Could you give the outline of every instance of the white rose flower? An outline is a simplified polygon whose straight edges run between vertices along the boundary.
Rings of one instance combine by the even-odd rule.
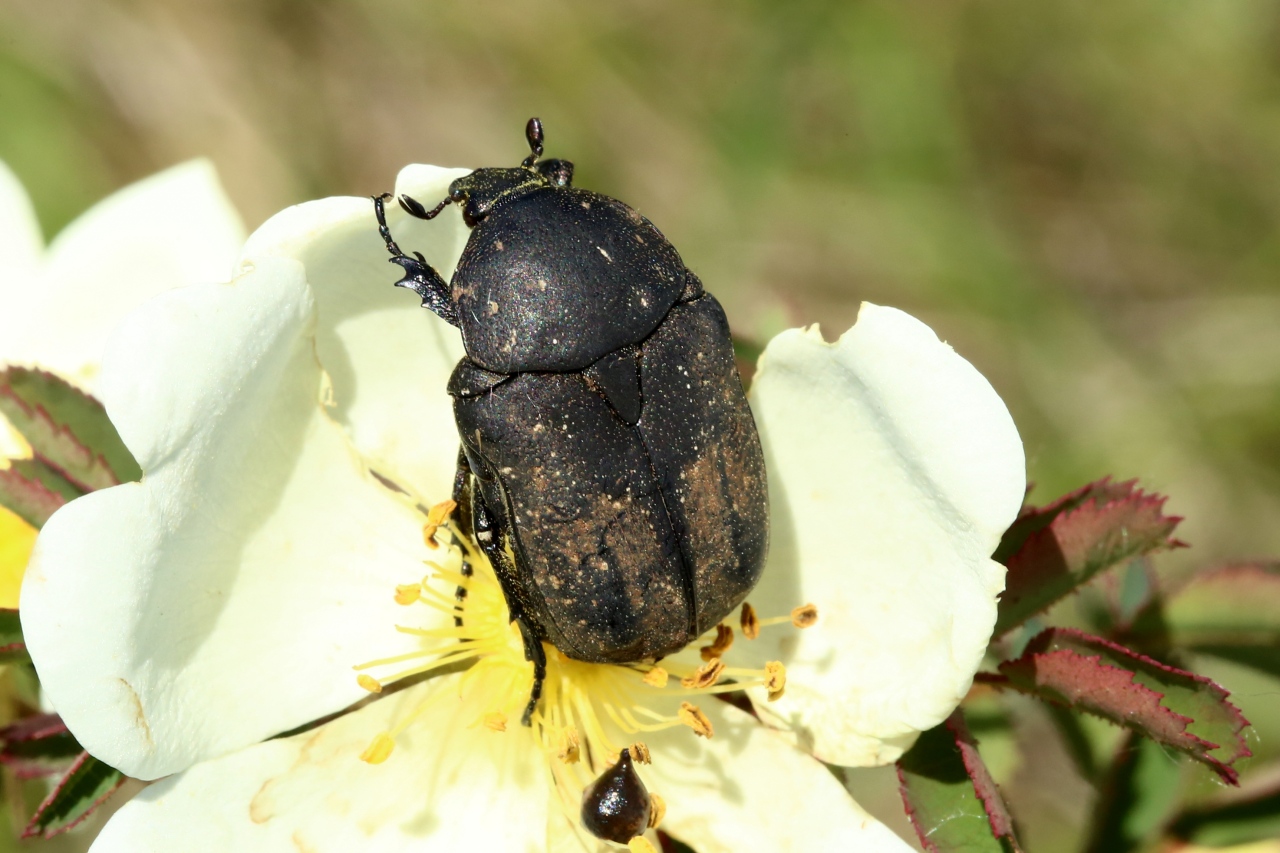
[[[1020,506],[1025,484],[1022,447],[1008,412],[988,382],[923,325],[900,311],[864,304],[857,325],[833,344],[812,330],[786,332],[768,344],[750,394],[770,473],[772,544],[764,579],[749,599],[762,618],[761,636],[721,650],[727,676],[749,691],[760,720],[707,694],[727,687],[697,683],[698,643],[655,668],[588,665],[550,653],[547,692],[531,727],[518,722],[533,674],[484,559],[455,530],[434,550],[423,544],[423,510],[449,496],[458,441],[445,384],[462,351],[457,332],[398,290],[367,199],[332,198],[284,210],[250,237],[233,282],[165,292],[130,315],[112,337],[97,386],[109,414],[146,474],[142,481],[93,493],[57,511],[41,533],[22,593],[24,632],[45,689],[88,751],[131,776],[158,780],[114,817],[94,847],[100,851],[335,851],[604,849],[577,828],[577,795],[618,751],[642,740],[653,757],[638,773],[666,805],[662,828],[700,850],[906,850],[908,846],[857,806],[819,760],[858,767],[893,761],[921,731],[940,723],[964,697],[992,631],[1004,570],[989,557]],[[453,208],[432,222],[393,218],[396,239],[449,277],[469,233]],[[438,199],[463,171],[414,166],[400,173],[398,193]],[[786,693],[768,702],[766,663],[785,665]],[[817,605],[816,623],[800,631],[786,614],[806,603]],[[351,708],[359,708],[293,735],[275,736]],[[454,588],[469,587],[457,628]],[[463,577],[460,548],[476,570]]]
[[[212,163],[198,159],[166,170],[114,193],[71,222],[46,249],[30,198],[12,171],[0,161],[0,341],[0,367],[14,365],[45,369],[93,394],[108,333],[124,315],[155,294],[189,283],[223,281],[231,272],[244,236],[244,226],[218,181]],[[28,523],[0,507],[0,607],[17,607],[18,587],[36,534]],[[0,414],[0,468],[7,459],[30,456],[30,449]]]

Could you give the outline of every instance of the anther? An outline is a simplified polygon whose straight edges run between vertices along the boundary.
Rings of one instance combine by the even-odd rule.
[[[665,802],[660,795],[651,792],[651,810],[648,824],[649,828],[657,828],[665,816],[666,808]]]
[[[433,550],[439,547],[435,539],[435,535],[441,525],[443,525],[457,506],[455,501],[447,500],[433,506],[430,510],[423,531],[424,543]]]
[[[797,628],[803,629],[811,626],[816,623],[818,615],[818,611],[815,605],[811,604],[807,604],[794,608],[791,613],[791,620],[793,625]]]
[[[360,756],[360,760],[375,765],[383,763],[390,755],[394,748],[394,741],[389,734],[382,732],[377,735],[366,749]]]
[[[377,694],[382,692],[382,684],[368,674],[358,674],[357,682],[359,686],[371,693]]]
[[[712,658],[691,675],[681,680],[681,685],[687,689],[695,689],[711,687],[716,684],[726,668],[725,664],[718,658]]]
[[[768,661],[765,668],[765,685],[768,691],[768,701],[775,701],[783,696],[786,683],[786,669],[780,661]]]
[[[643,676],[642,681],[646,684],[661,689],[666,687],[669,676],[668,672],[663,668],[658,666],[654,666]]]
[[[580,759],[580,742],[577,730],[571,727],[564,730],[561,743],[561,748],[558,754],[559,759],[566,764],[572,764],[577,763]]]
[[[732,647],[734,639],[734,631],[729,625],[722,622],[716,625],[717,636],[712,644],[701,648],[700,653],[703,660],[708,661],[714,658],[723,658],[726,652]]]
[[[497,732],[505,732],[507,725],[507,718],[505,714],[496,711],[488,713],[484,716],[484,725],[491,730]]]
[[[744,636],[749,640],[755,640],[759,635],[760,629],[759,620],[753,607],[749,603],[743,602],[741,610],[740,623]]]
[[[682,702],[678,714],[679,721],[693,730],[696,735],[710,739],[714,733],[712,724],[707,716],[701,709],[689,702]]]
[[[629,751],[632,758],[635,762],[642,764],[651,764],[652,762],[650,750],[644,742],[639,741],[629,746]]]
[[[396,586],[395,601],[401,605],[410,605],[418,601],[421,595],[422,588],[420,584],[405,584]]]

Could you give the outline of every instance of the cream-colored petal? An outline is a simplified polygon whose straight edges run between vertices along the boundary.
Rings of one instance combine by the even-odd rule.
[[[638,769],[648,788],[664,799],[668,810],[660,827],[702,853],[738,853],[742,851],[845,851],[906,853],[912,849],[895,834],[860,808],[829,770],[742,711],[708,696],[699,706],[714,725],[714,737],[705,740],[683,727],[663,731],[645,738],[652,752],[652,764]]]
[[[244,250],[244,257],[287,256],[304,263],[317,300],[317,353],[332,380],[336,405],[333,413],[347,428],[359,451],[384,473],[431,502],[449,497],[458,443],[450,399],[445,390],[449,376],[463,352],[459,332],[422,307],[415,293],[392,285],[402,277],[402,267],[392,264],[378,232],[372,202],[366,198],[332,198],[293,207],[276,215],[253,234]],[[430,223],[407,217],[393,201],[388,207],[388,222],[397,242],[407,252],[419,251],[448,280],[469,233],[452,206]],[[432,203],[446,194],[449,182],[468,171],[422,166],[405,168],[396,190]]]
[[[526,729],[495,733],[460,716],[456,695],[444,695],[398,739],[398,746],[386,763],[371,766],[357,759],[376,733],[392,725],[428,695],[456,693],[458,676],[447,676],[395,694],[304,734],[270,741],[201,765],[150,787],[119,811],[92,847],[94,853],[230,853],[421,853],[465,851],[544,851],[549,785],[545,766]]]
[[[300,264],[267,258],[229,285],[199,285],[162,294],[128,317],[110,345],[101,382],[107,411],[145,472],[143,481],[94,492],[63,507],[45,524],[23,586],[21,608],[26,640],[47,693],[81,743],[98,757],[137,778],[152,779],[313,720],[367,695],[356,686],[352,665],[410,648],[415,641],[392,630],[404,612],[394,602],[394,585],[422,577],[421,517],[375,481],[320,403],[322,376],[313,355],[314,308]]]
[[[0,322],[0,359],[44,367],[94,393],[105,343],[112,329],[127,313],[155,294],[192,283],[226,281],[244,236],[243,225],[219,183],[211,162],[196,160],[169,169],[127,187],[100,202],[65,228],[51,244],[41,277],[26,284],[16,312]]]
[[[816,329],[787,331],[769,343],[750,395],[766,451],[771,499],[771,551],[764,579],[750,598],[761,616],[786,615],[794,605],[812,602],[819,608],[819,623],[804,631],[777,625],[733,653],[783,661],[789,669],[786,696],[774,703],[757,701],[765,720],[793,732],[797,742],[832,764],[865,765],[894,761],[918,733],[941,722],[967,692],[993,627],[1005,570],[989,558],[1019,508],[1025,489],[1023,447],[1007,409],[989,383],[926,326],[901,311],[863,304],[857,324],[834,344],[825,343]]]
[[[0,365],[11,361],[14,355],[10,345],[31,294],[36,291],[36,285],[43,260],[44,245],[39,225],[31,201],[17,177],[4,162],[0,160],[0,246],[4,246],[0,253]],[[27,455],[28,449],[25,443],[4,417],[0,414],[0,458],[13,458]]]

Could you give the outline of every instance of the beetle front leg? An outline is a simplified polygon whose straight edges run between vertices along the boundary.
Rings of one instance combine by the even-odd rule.
[[[459,325],[457,308],[451,296],[449,285],[438,272],[427,263],[423,255],[416,251],[412,257],[403,252],[392,237],[385,217],[384,202],[393,196],[387,192],[380,196],[372,197],[380,233],[391,256],[389,261],[403,267],[406,275],[394,285],[411,289],[421,297],[422,305],[452,325]]]

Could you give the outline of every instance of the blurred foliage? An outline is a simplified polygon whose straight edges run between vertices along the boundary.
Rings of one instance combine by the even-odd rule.
[[[391,187],[397,168],[411,160],[473,166],[518,162],[525,118],[540,114],[548,130],[548,154],[575,160],[579,184],[624,198],[655,221],[724,304],[738,332],[759,342],[786,325],[821,321],[831,337],[853,322],[860,299],[895,305],[922,317],[987,375],[1014,411],[1040,495],[1055,495],[1105,474],[1135,476],[1171,497],[1168,511],[1188,517],[1178,533],[1194,547],[1162,558],[1158,572],[1176,576],[1221,559],[1280,553],[1280,240],[1280,6],[1262,1],[1088,4],[1049,0],[1030,5],[1009,0],[725,2],[490,2],[482,5],[414,0],[230,0],[178,3],[161,0],[0,0],[0,155],[28,185],[48,235],[112,189],[191,156],[210,156],[251,226],[288,204],[328,194],[365,195]],[[1094,795],[1048,712],[1012,701],[1014,727],[973,730],[1036,850],[1078,849]],[[1234,665],[1224,680],[1263,740],[1280,726],[1276,678]],[[1216,792],[1204,771],[1170,761],[1180,785],[1204,799]],[[1105,728],[1085,743],[1107,767],[1119,735]],[[1064,601],[1054,619],[1088,623],[1084,595]],[[1063,804],[1064,784],[1055,761],[1078,785],[1081,801]],[[1037,765],[1017,761],[1015,744],[1037,743]]]

